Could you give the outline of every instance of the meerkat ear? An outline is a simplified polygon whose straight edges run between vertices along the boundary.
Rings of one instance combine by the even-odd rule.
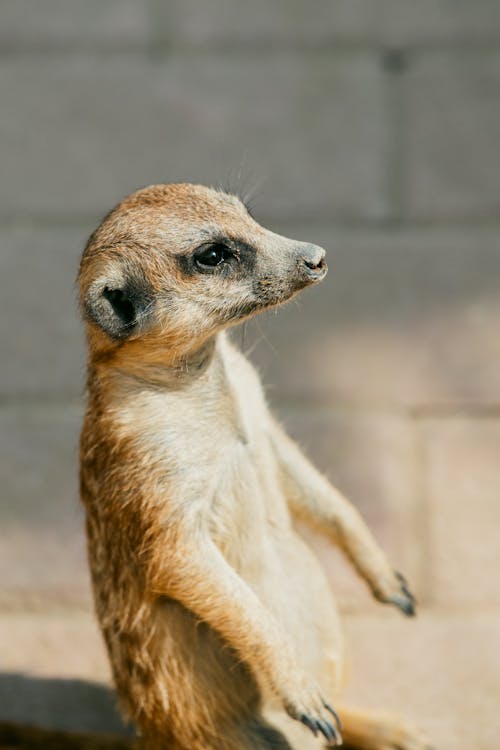
[[[149,305],[150,297],[144,284],[130,279],[114,279],[96,281],[89,290],[85,303],[85,311],[88,317],[109,335],[114,340],[124,340],[133,334],[144,320],[144,314]]]

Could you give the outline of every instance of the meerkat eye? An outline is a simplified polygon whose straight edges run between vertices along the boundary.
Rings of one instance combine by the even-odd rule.
[[[214,243],[196,252],[195,256],[195,264],[201,269],[214,268],[221,265],[230,259],[234,255],[223,243]]]

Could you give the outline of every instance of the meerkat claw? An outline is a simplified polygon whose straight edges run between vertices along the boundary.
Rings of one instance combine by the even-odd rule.
[[[336,731],[333,726],[324,720],[318,719],[316,723],[319,729],[324,736],[329,741],[336,739]]]
[[[343,731],[342,730],[342,723],[337,713],[334,709],[329,703],[325,702],[323,704],[325,709],[333,716],[337,726],[339,732]]]
[[[413,594],[412,594],[404,577],[401,573],[396,572],[396,576],[400,584],[400,593],[390,598],[388,601],[398,607],[406,616],[411,617],[416,616],[416,600]]]
[[[334,743],[334,745],[338,745],[342,744],[342,739],[336,727],[327,720],[319,718],[313,719],[306,714],[301,714],[298,720],[302,723],[317,737],[319,731],[329,743]]]
[[[317,736],[318,729],[315,722],[311,719],[306,714],[302,714],[299,718],[299,721],[309,728],[314,735],[315,736]]]

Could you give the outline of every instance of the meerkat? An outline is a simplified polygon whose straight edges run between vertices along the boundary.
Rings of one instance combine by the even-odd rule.
[[[257,372],[227,338],[226,329],[262,311],[284,303],[305,288],[322,280],[327,271],[323,248],[281,237],[257,224],[237,196],[194,184],[165,184],[142,189],[124,199],[102,222],[89,239],[80,265],[79,286],[88,344],[87,407],[81,436],[80,469],[81,496],[85,507],[89,562],[97,615],[108,651],[117,692],[125,714],[136,724],[143,748],[178,750],[305,750],[342,744],[358,750],[423,750],[427,745],[418,733],[399,720],[337,706],[343,671],[343,644],[334,598],[319,561],[295,529],[297,518],[321,532],[342,549],[378,600],[397,606],[407,615],[414,614],[414,599],[401,575],[394,572],[357,511],[310,463],[269,412]]]

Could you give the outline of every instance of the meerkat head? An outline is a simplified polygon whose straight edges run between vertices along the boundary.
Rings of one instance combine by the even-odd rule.
[[[151,350],[166,349],[179,353],[186,352],[201,344],[222,328],[232,325],[258,312],[285,302],[302,289],[322,279],[327,271],[324,251],[315,245],[294,241],[270,232],[259,225],[236,196],[197,185],[171,184],[153,186],[140,190],[123,200],[104,220],[90,238],[82,258],[79,279],[82,308],[88,325],[91,348],[110,351],[141,343]]]

